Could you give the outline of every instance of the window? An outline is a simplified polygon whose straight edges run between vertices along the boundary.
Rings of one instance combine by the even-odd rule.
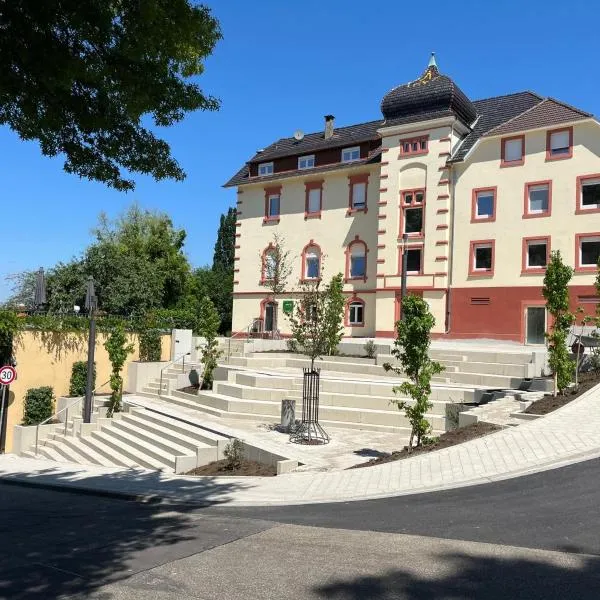
[[[314,217],[321,217],[322,201],[322,189],[323,181],[305,182],[305,218]]]
[[[405,250],[407,257],[407,274],[420,274],[422,269],[422,248],[421,247],[417,248],[408,248]]]
[[[269,162],[267,163],[263,163],[259,164],[258,171],[259,176],[265,176],[273,174],[274,170],[274,164],[273,162]]]
[[[314,304],[307,304],[305,308],[305,314],[306,320],[316,322],[318,318],[318,310],[316,305]]]
[[[523,249],[524,253],[523,260],[523,272],[543,272],[547,265],[549,254],[549,238],[545,237],[543,238],[524,238],[523,243]]]
[[[276,187],[265,188],[265,215],[263,220],[264,222],[273,221],[279,221],[280,215],[281,193],[281,185]]]
[[[364,303],[361,301],[352,301],[348,306],[348,325],[353,326],[360,326],[364,325]]]
[[[428,152],[428,136],[416,137],[418,138],[404,139],[400,140],[400,157],[406,156],[408,155],[425,154]]]
[[[402,235],[404,233],[415,236],[419,236],[423,235],[424,208],[425,194],[425,190],[408,190],[402,192],[402,218],[403,222],[400,230]]]
[[[496,187],[491,188],[483,188],[473,190],[472,203],[472,215],[471,222],[479,222],[494,221],[496,216]]]
[[[298,160],[298,169],[306,169],[313,168],[315,165],[315,156],[313,155],[308,156],[299,157]]]
[[[573,141],[573,127],[569,127],[547,132],[546,160],[550,160],[562,159],[572,157]]]
[[[360,146],[348,148],[342,150],[342,162],[351,162],[356,161],[360,159]]]
[[[356,236],[355,240],[349,245],[346,252],[347,256],[346,273],[346,279],[362,279],[366,281],[367,275],[367,245]]]
[[[268,196],[268,207],[267,218],[278,218],[280,215],[280,196],[277,194],[273,194]]]
[[[576,236],[578,248],[577,249],[577,261],[576,268],[579,270],[586,270],[595,271],[597,267],[600,256],[600,234],[585,234]]]
[[[600,174],[597,175],[581,176],[577,178],[577,213],[586,212],[600,212]]]
[[[484,241],[471,242],[470,270],[469,275],[492,275],[494,270],[494,240],[486,240]]]
[[[367,212],[367,196],[368,174],[357,175],[349,176],[349,204],[348,213],[352,213],[358,211]]]
[[[272,279],[275,277],[276,267],[276,258],[274,253],[271,251],[265,255],[264,268],[264,279]]]
[[[552,181],[539,182],[528,183],[525,185],[524,212],[524,218],[546,216],[550,216],[551,212],[551,199]]]
[[[506,138],[501,140],[501,166],[511,166],[522,165],[524,162],[524,154],[525,136],[515,136],[517,137]]]
[[[321,252],[319,246],[315,245],[312,239],[306,247],[303,250],[302,280],[311,279],[318,279],[320,276],[320,268]]]

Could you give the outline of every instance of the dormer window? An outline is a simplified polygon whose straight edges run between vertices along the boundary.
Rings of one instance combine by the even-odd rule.
[[[313,155],[308,156],[299,157],[298,160],[298,169],[300,170],[314,168],[315,164],[315,156]]]
[[[342,162],[351,162],[355,161],[360,160],[360,147],[356,146],[356,147],[347,148],[342,150]]]
[[[546,160],[553,160],[571,158],[573,154],[573,128],[571,127],[554,130],[547,132],[547,137]]]
[[[524,164],[525,142],[525,137],[523,135],[501,139],[501,166],[515,166]]]
[[[258,171],[259,176],[265,176],[273,174],[274,170],[274,164],[273,162],[269,162],[267,163],[263,163],[259,164]]]

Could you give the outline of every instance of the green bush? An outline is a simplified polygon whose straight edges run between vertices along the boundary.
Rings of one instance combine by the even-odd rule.
[[[73,363],[69,389],[69,396],[74,397],[84,396],[86,392],[87,380],[87,361],[78,361]],[[92,385],[92,389],[95,389],[96,375],[96,367],[94,362]]]
[[[242,465],[244,457],[244,446],[242,441],[238,438],[234,438],[224,447],[224,455],[227,462],[227,468],[230,470],[238,470]]]
[[[38,424],[52,416],[54,409],[54,396],[52,387],[45,386],[37,388],[31,388],[27,390],[25,399],[23,425],[34,425]]]
[[[367,357],[371,359],[375,358],[376,354],[376,346],[373,340],[368,340],[364,345],[364,350]]]
[[[151,328],[152,329],[147,329],[139,333],[139,360],[143,362],[158,362],[161,360],[162,352],[162,346],[161,333],[159,329]]]

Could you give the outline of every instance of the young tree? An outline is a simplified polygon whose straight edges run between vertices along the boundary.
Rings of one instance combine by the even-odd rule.
[[[108,354],[112,369],[110,379],[111,396],[107,416],[110,417],[116,412],[120,412],[121,408],[121,404],[123,383],[121,372],[129,354],[133,353],[134,349],[134,345],[128,342],[128,338],[122,323],[115,323],[106,340],[104,346]]]
[[[383,364],[385,371],[392,371],[401,376],[405,376],[409,379],[393,389],[395,394],[400,393],[411,398],[413,403],[398,399],[391,400],[399,409],[404,411],[411,425],[411,432],[407,451],[412,452],[413,445],[420,446],[424,438],[431,430],[430,424],[424,416],[432,405],[429,399],[431,392],[431,380],[433,376],[443,371],[445,367],[429,358],[430,336],[431,330],[435,324],[435,319],[430,312],[427,304],[423,299],[413,295],[408,295],[403,300],[403,319],[396,323],[397,336],[391,354],[401,363],[401,368],[394,367],[389,363]]]
[[[572,381],[575,364],[570,357],[567,347],[567,338],[575,317],[569,310],[569,296],[568,285],[573,275],[573,269],[563,263],[560,251],[552,251],[549,265],[547,265],[542,293],[546,301],[546,307],[552,318],[552,327],[545,335],[548,342],[549,364],[554,376],[554,397],[559,391],[561,395]]]
[[[233,270],[234,266],[235,240],[236,209],[229,208],[227,214],[221,214],[218,232],[214,250],[212,269],[218,272],[223,271],[228,272]]]
[[[343,276],[339,274],[332,278],[331,282],[324,288],[322,288],[322,280],[306,281],[301,284],[300,298],[295,304],[293,312],[287,316],[289,320],[293,339],[303,353],[311,359],[311,370],[314,371],[314,361],[323,356],[330,354],[332,347],[337,348],[342,332],[341,325],[343,314],[344,302],[340,303],[339,286]]]
[[[339,273],[332,278],[325,291],[327,301],[325,306],[324,319],[324,325],[328,342],[328,347],[327,354],[331,356],[336,355],[338,351],[338,346],[342,339],[344,330],[343,321],[343,317],[345,305],[345,298],[343,292],[343,273]]]
[[[220,323],[219,315],[209,297],[205,295],[200,302],[199,309],[199,335],[204,339],[200,347],[203,366],[203,376],[201,386],[202,389],[212,389],[214,371],[217,366],[218,359],[222,353],[218,345],[217,336]]]
[[[42,153],[47,156],[65,155],[64,171],[125,191],[134,189],[134,181],[124,177],[124,172],[149,174],[157,180],[170,179],[182,180],[186,175],[171,154],[169,145],[144,124],[151,119],[155,126],[169,126],[182,120],[188,112],[196,110],[218,110],[219,101],[205,94],[191,78],[203,74],[205,61],[221,36],[219,24],[208,8],[190,0],[99,1],[95,0],[44,0],[36,1],[2,2],[0,49],[0,124],[6,124],[24,140],[39,140]]]
[[[265,254],[260,253],[260,258],[261,278],[264,282],[265,287],[269,290],[272,301],[276,302],[277,297],[284,293],[287,287],[292,271],[292,258],[291,253],[286,247],[284,238],[277,233],[275,233],[269,249]],[[275,310],[273,318],[273,334],[278,331],[277,320],[277,312]]]

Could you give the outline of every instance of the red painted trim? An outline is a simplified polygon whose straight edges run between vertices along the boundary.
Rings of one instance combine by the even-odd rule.
[[[369,173],[362,173],[364,174],[352,175],[348,176],[349,194],[349,200],[348,204],[347,215],[350,215],[359,212],[368,212],[368,187]],[[355,184],[365,183],[365,204],[364,208],[353,208],[352,200],[353,198],[353,189]]]
[[[385,259],[381,258],[380,260],[379,258],[376,260],[377,264],[384,264],[386,262]]]
[[[234,274],[235,273],[239,272],[241,270],[238,268],[234,268],[233,272],[234,270]]]
[[[594,174],[577,176],[576,183],[576,205],[575,214],[589,214],[596,213],[600,212],[600,208],[596,208],[586,209],[582,208],[581,204],[582,194],[582,185],[585,180],[594,179],[600,179],[600,173]]]
[[[437,199],[439,200],[448,199],[450,197],[449,194],[438,194]]]
[[[263,223],[272,222],[279,222],[281,213],[281,195],[282,185],[277,186],[270,186],[264,188],[265,196],[265,203],[264,212]],[[279,195],[279,210],[280,214],[276,217],[270,217],[268,212],[268,208],[269,196],[273,196],[275,195]]]
[[[441,152],[437,155],[440,157],[446,157],[451,156],[451,153],[446,151],[447,152]]]
[[[412,189],[404,189],[400,191],[400,195],[401,199],[400,204],[398,237],[402,237],[404,230],[405,210],[412,208],[422,208],[422,226],[420,232],[412,233],[408,234],[409,239],[414,238],[421,238],[424,236],[425,224],[426,190],[423,188],[416,188]],[[417,202],[416,197],[417,193],[423,194],[423,198],[422,202]],[[407,195],[412,195],[412,201],[407,203],[406,199]]]
[[[381,151],[383,153],[388,152],[389,150],[389,148],[382,148]]]
[[[546,267],[527,267],[528,243],[532,241],[546,241],[546,262],[548,263],[550,259],[551,249],[551,236],[540,236],[538,237],[524,237],[522,240],[522,263],[521,274],[532,274],[543,275],[546,271]]]
[[[304,247],[301,254],[301,282],[313,281],[317,281],[321,279],[322,257],[322,253],[320,245],[316,243],[311,239]],[[315,278],[306,278],[306,255],[307,251],[312,248],[317,250],[319,264],[318,265],[318,269],[319,277]]]
[[[451,138],[449,137],[443,137],[445,138],[440,138],[439,142],[451,142]]]
[[[404,251],[415,249],[420,249],[421,253],[420,270],[417,272],[411,271],[407,271],[407,276],[415,275],[419,276],[424,274],[424,254],[425,246],[424,242],[412,242],[408,245],[399,247],[398,257],[397,274],[399,277],[402,273],[402,263],[403,255]]]
[[[240,238],[241,237],[241,233],[236,233],[235,236],[236,238]]]
[[[378,244],[377,247],[377,249],[385,249],[386,245],[387,244]]]
[[[235,225],[237,227],[241,227],[242,225],[242,223],[240,222],[236,222]]]
[[[424,155],[428,154],[429,150],[429,135],[416,137],[400,139],[399,144],[400,152],[398,158],[403,158],[409,156],[417,156]],[[424,140],[426,148],[421,150],[421,145]],[[417,145],[417,149],[413,151],[412,147],[415,142]],[[404,149],[406,144],[410,145],[409,146],[409,150]]]
[[[500,167],[506,167],[519,166],[524,164],[525,156],[525,135],[519,135],[515,136],[507,137],[501,139],[501,160]],[[522,139],[522,157],[520,160],[512,161],[505,161],[505,148],[506,142],[517,139]]]
[[[469,277],[493,277],[495,268],[495,240],[491,239],[486,240],[476,240],[470,242],[469,253],[469,271],[468,273]],[[481,246],[486,246],[491,244],[491,254],[492,262],[491,269],[487,270],[475,270],[475,257],[474,255],[476,247]]]
[[[234,249],[240,249],[241,247],[240,245],[236,245],[235,244]]]
[[[448,257],[446,256],[437,256],[435,259],[436,262],[439,262],[448,261]]]
[[[305,219],[312,218],[321,218],[321,215],[323,203],[323,186],[324,180],[320,179],[322,180],[310,181],[305,182],[305,206],[304,217]],[[309,212],[309,195],[311,190],[316,189],[320,190],[319,199],[319,210],[317,211]]]
[[[271,241],[263,251],[261,257],[261,272],[260,285],[264,285],[266,280],[265,273],[266,257],[269,252],[275,249],[275,247]]]
[[[382,235],[386,233],[386,230],[384,229],[379,229],[381,230],[377,230],[377,234],[380,235]]]
[[[381,166],[385,166],[389,165],[389,161],[381,161],[380,164]]]
[[[379,191],[380,193],[384,193],[387,192],[387,188],[380,188]]]
[[[264,324],[265,316],[265,309],[267,304],[275,304],[275,310],[278,314],[279,310],[279,303],[270,296],[268,296],[262,300],[260,304],[260,314],[259,318]]]
[[[436,214],[445,214],[449,212],[449,209],[447,208],[439,208],[441,209],[437,209]]]
[[[449,241],[447,240],[439,240],[435,242],[435,245],[438,246],[445,245],[449,245]]]
[[[357,280],[361,280],[366,282],[368,278],[367,274],[368,272],[368,254],[369,250],[368,246],[366,242],[360,239],[358,235],[356,235],[354,240],[348,244],[345,250],[346,261],[345,262],[345,281],[348,282]],[[357,244],[361,244],[364,246],[365,266],[365,272],[364,276],[358,277],[350,277],[350,259],[352,250],[352,246]]]
[[[471,223],[492,222],[496,220],[497,200],[497,186],[482,188],[474,188],[472,191],[471,216]],[[476,206],[477,200],[477,194],[481,192],[490,192],[490,190],[493,194],[493,215],[489,218],[477,218]]]
[[[386,179],[388,178],[388,174],[381,174],[380,177],[380,179]]]
[[[597,265],[582,266],[580,262],[580,244],[582,239],[587,238],[596,237],[600,237],[600,232],[593,232],[589,233],[575,233],[575,272],[588,273],[597,271]]]
[[[446,224],[440,224],[436,226],[436,230],[446,230],[450,227]]]
[[[387,215],[383,214],[379,214],[381,215],[378,215],[378,219],[381,220],[383,220],[387,218]]]
[[[438,185],[446,185],[450,183],[450,180],[448,179],[441,179],[440,181],[439,179]]]
[[[572,158],[573,154],[573,126],[567,127],[550,130],[547,131],[546,140],[546,161],[553,161],[567,159]],[[566,131],[569,133],[569,150],[568,154],[564,154],[552,156],[551,152],[551,137],[553,133],[558,133]]]
[[[528,182],[524,184],[524,201],[522,218],[538,218],[551,216],[552,208],[552,180],[542,180],[544,181]],[[543,185],[548,185],[548,211],[541,213],[529,213],[529,188],[535,186],[540,186]]]
[[[347,300],[345,304],[344,322],[344,326],[350,328],[361,327],[365,327],[365,311],[366,313],[365,305],[365,301],[356,295],[356,292],[353,292],[353,295],[349,298]],[[349,320],[350,305],[354,303],[362,304],[363,310],[363,323],[351,324]]]
[[[379,201],[378,204],[378,206],[387,206],[387,201]]]
[[[434,275],[437,276],[446,276],[449,274],[446,272],[435,272]]]
[[[447,165],[443,166],[442,166],[438,168],[438,171],[444,171],[449,169],[450,167]]]

